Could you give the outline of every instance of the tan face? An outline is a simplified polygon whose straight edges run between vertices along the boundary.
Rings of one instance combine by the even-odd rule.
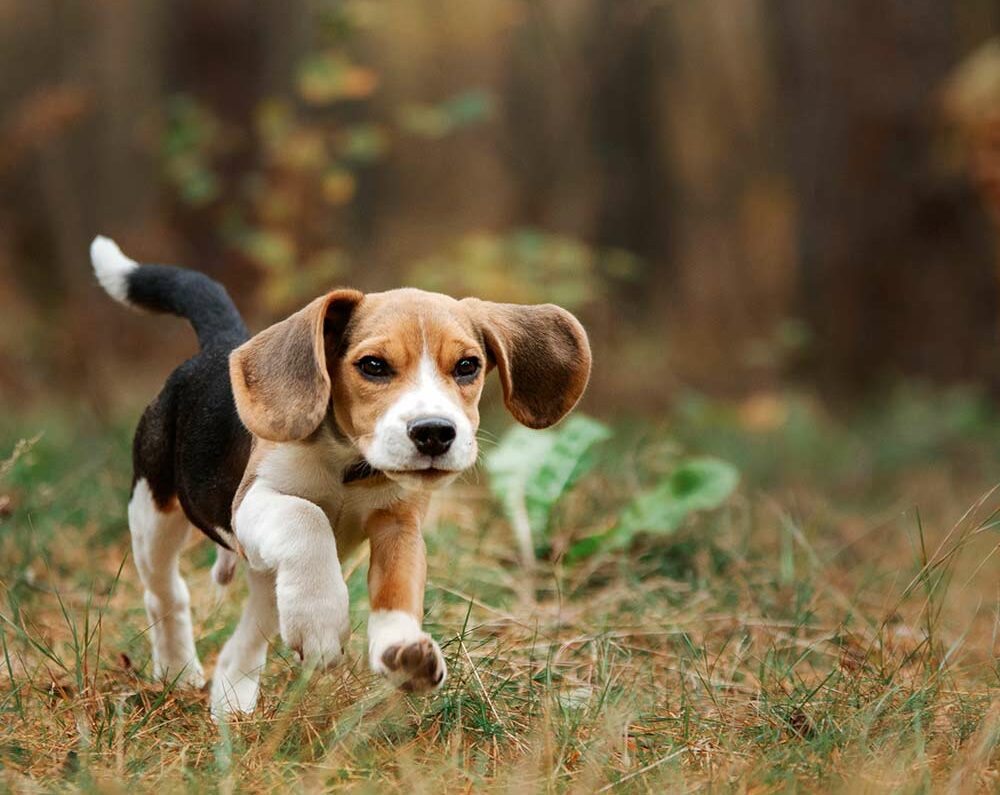
[[[339,346],[340,356],[328,356],[332,386],[332,408],[337,424],[373,467],[403,482],[425,481],[452,476],[473,465],[477,455],[476,431],[479,423],[478,404],[487,370],[488,355],[475,322],[466,305],[446,296],[411,289],[367,295],[354,312]]]
[[[370,464],[401,483],[422,488],[440,485],[475,463],[477,452],[478,403],[487,371],[496,367],[502,384],[505,404],[516,420],[534,429],[552,426],[571,410],[586,388],[592,362],[585,329],[571,314],[556,306],[499,304],[468,297],[459,301],[443,295],[410,289],[365,295],[355,290],[339,289],[318,298],[288,318],[269,327],[230,354],[230,375],[236,408],[244,425],[257,437],[276,443],[307,442],[332,412],[338,426]]]

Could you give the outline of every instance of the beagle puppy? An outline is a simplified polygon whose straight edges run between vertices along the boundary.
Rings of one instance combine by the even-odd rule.
[[[326,668],[341,660],[350,633],[347,588],[340,568],[343,557],[366,539],[370,545],[368,647],[371,668],[405,691],[439,688],[447,673],[439,646],[421,627],[426,570],[421,524],[432,492],[448,484],[477,461],[478,404],[487,372],[498,370],[505,404],[516,420],[534,429],[556,424],[579,400],[590,376],[591,354],[584,328],[570,313],[553,305],[520,306],[404,289],[369,294],[337,288],[252,338],[224,288],[201,273],[168,266],[141,265],[126,257],[112,240],[98,236],[90,248],[97,280],[112,297],[131,307],[182,316],[192,324],[201,350],[175,370],[139,422],[133,446],[133,484],[127,512],[135,562],[145,591],[155,677],[198,688],[205,680],[193,638],[188,589],[179,572],[179,556],[193,524],[219,545],[213,576],[222,585],[232,579],[238,558],[244,558],[250,591],[237,629],[219,654],[210,692],[214,716],[253,711],[269,640],[277,633],[305,664]]]

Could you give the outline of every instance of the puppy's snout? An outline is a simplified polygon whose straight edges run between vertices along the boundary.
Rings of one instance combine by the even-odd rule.
[[[420,454],[433,457],[442,455],[448,451],[456,436],[456,426],[452,421],[441,417],[430,417],[411,421],[407,425],[407,434]]]

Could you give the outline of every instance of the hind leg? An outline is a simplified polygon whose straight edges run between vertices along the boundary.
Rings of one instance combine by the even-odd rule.
[[[279,624],[276,600],[274,572],[257,571],[246,567],[249,594],[239,624],[219,655],[212,683],[212,714],[218,720],[233,712],[251,713],[255,707],[258,695],[260,674],[265,664],[268,642],[278,632]]]
[[[190,524],[179,506],[164,511],[155,502],[147,480],[138,479],[128,509],[129,524],[136,567],[145,590],[145,603],[150,626],[154,677],[192,687],[201,687],[204,682],[204,674],[195,649],[191,619],[189,591],[179,571],[179,557],[190,531]]]

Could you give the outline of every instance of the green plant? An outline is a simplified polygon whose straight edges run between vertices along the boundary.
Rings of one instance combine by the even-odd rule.
[[[717,458],[687,458],[651,489],[639,493],[623,510],[617,523],[609,531],[582,539],[571,546],[567,554],[567,561],[576,561],[600,551],[611,551],[627,546],[638,533],[646,532],[664,535],[674,533],[689,516],[697,512],[717,509],[730,497],[739,482],[739,472],[730,464]]]
[[[524,562],[532,560],[535,540],[546,540],[555,506],[596,463],[595,446],[613,436],[609,427],[579,413],[557,428],[539,432],[516,426],[510,430],[486,459],[492,490],[502,505],[514,529]],[[715,458],[686,458],[654,486],[635,495],[622,511],[616,523],[607,531],[578,540],[570,546],[566,558],[571,563],[601,551],[612,551],[626,546],[641,532],[672,534],[695,512],[717,509],[731,496],[739,481],[738,471],[730,464]]]
[[[559,500],[594,465],[593,446],[611,436],[610,428],[594,420],[578,413],[557,428],[537,432],[517,425],[506,433],[498,445],[486,458],[486,467],[491,477],[491,488],[503,505],[517,537],[522,558],[526,563],[534,558],[533,537],[543,537],[547,530],[552,512]]]

